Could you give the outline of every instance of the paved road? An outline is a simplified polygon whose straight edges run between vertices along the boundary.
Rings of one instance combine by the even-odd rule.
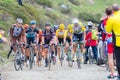
[[[20,71],[15,71],[13,65],[13,63],[8,64],[7,66],[2,69],[2,76],[3,80],[109,80],[106,78],[106,74],[107,76],[108,72],[106,72],[104,67],[100,67],[94,64],[92,65],[88,64],[86,65],[82,65],[82,69],[78,69],[76,63],[73,64],[75,65],[71,68],[67,66],[67,62],[64,62],[64,64],[61,68],[60,64],[52,65],[52,70],[50,71],[48,71],[48,68],[45,68],[44,65],[40,66],[41,67],[35,66],[33,70],[29,70],[28,68],[24,67],[24,70]]]

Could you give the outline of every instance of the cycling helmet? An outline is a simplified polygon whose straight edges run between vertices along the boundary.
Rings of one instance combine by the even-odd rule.
[[[73,28],[72,24],[71,24],[67,26],[67,28],[69,32],[73,32]]]
[[[59,29],[64,30],[65,26],[64,24],[60,24],[59,27]]]
[[[27,24],[22,25],[24,26],[24,29],[26,29],[30,26]]]
[[[56,30],[60,27],[57,25],[55,25],[53,26],[54,30]]]
[[[46,27],[47,26],[51,26],[50,23],[46,23],[45,26]]]
[[[35,20],[31,20],[30,23],[30,25],[32,25],[36,24],[36,21]]]
[[[21,23],[22,25],[23,21],[21,18],[17,18],[16,21],[17,23]]]
[[[75,17],[72,21],[73,24],[79,23],[79,20],[76,18]]]
[[[90,20],[88,23],[88,27],[92,27],[93,25],[93,24]]]

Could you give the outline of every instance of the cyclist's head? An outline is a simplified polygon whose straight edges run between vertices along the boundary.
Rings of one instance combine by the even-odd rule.
[[[69,24],[67,27],[67,28],[69,32],[73,32],[73,28],[72,24]]]
[[[113,4],[112,6],[113,12],[119,11],[119,5],[117,4]]]
[[[51,27],[50,23],[46,23],[45,25],[45,29],[48,30],[50,30],[50,25]]]
[[[59,27],[60,30],[64,30],[65,26],[64,24],[60,24]]]
[[[24,29],[26,29],[30,26],[28,24],[24,24]]]
[[[79,20],[76,18],[74,18],[72,22],[76,28],[78,26]]]
[[[36,26],[36,21],[35,20],[31,20],[30,23],[30,24],[34,29]]]
[[[21,26],[23,22],[24,21],[20,18],[17,18],[16,20],[17,26]]]
[[[60,27],[57,25],[55,25],[53,26],[55,31]]]
[[[112,14],[112,7],[108,7],[108,9],[107,7],[105,11],[106,15],[108,15],[108,16]]]
[[[88,28],[92,28],[93,26],[93,24],[90,20],[88,23]]]

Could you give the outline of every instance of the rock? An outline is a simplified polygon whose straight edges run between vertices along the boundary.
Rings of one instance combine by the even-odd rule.
[[[61,4],[60,7],[64,9],[69,9],[69,6],[65,4]]]

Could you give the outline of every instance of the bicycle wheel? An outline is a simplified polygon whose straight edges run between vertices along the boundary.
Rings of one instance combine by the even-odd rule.
[[[77,50],[77,54],[76,55],[77,59],[77,63],[78,69],[81,69],[81,62],[80,58],[81,60],[80,56],[80,52],[81,51]]]
[[[60,59],[61,65],[62,67],[63,65],[64,56],[63,53],[63,49],[61,49],[61,53],[60,51],[61,55]]]
[[[21,66],[20,59],[20,54],[21,53],[17,52],[14,59],[14,67],[17,72],[19,70]]]
[[[50,45],[48,48],[48,55],[47,53],[48,57],[47,55],[48,61],[48,68],[50,72],[51,68],[51,54]]]
[[[30,60],[29,58],[29,64],[31,70],[33,68],[34,58],[33,48],[31,46],[30,51],[30,58],[29,56]]]
[[[68,50],[67,61],[68,59],[68,66],[71,67],[73,66],[73,63],[71,50]]]
[[[51,69],[51,55],[49,53],[48,62],[48,66],[50,72]]]

